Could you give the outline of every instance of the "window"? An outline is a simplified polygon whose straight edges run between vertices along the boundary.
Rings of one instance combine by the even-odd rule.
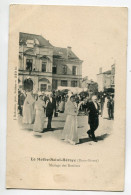
[[[50,92],[51,88],[51,85],[48,85],[48,89]]]
[[[77,87],[77,81],[71,81],[71,87]]]
[[[33,61],[32,59],[27,59],[26,62],[26,70],[31,71],[32,71],[32,67]]]
[[[67,86],[67,80],[61,80],[61,86]]]
[[[42,62],[42,72],[46,72],[46,65],[47,63],[46,62]]]
[[[45,91],[47,88],[47,84],[41,84],[41,91]]]
[[[57,89],[57,80],[54,80],[53,78],[52,83],[52,89]]]
[[[73,75],[77,75],[77,68],[78,67],[74,66],[72,68],[72,73]]]
[[[63,65],[63,74],[67,74],[67,66],[65,65]]]
[[[34,40],[27,40],[26,43],[27,47],[32,48],[34,47]]]
[[[55,74],[57,73],[57,69],[54,65],[54,67],[52,67],[52,73]]]

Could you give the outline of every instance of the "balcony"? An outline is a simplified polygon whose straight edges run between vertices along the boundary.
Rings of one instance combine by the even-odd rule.
[[[20,75],[26,75],[39,76],[52,76],[52,72],[48,72],[36,71],[31,71],[23,70],[19,70],[18,73]]]

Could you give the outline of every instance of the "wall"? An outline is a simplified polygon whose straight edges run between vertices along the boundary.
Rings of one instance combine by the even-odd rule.
[[[97,76],[98,90],[99,92],[104,90],[104,75],[102,74],[98,74]]]
[[[111,86],[111,75],[108,75],[104,74],[104,88],[110,88]]]
[[[82,75],[82,71],[81,68],[82,70],[82,65],[80,65],[80,62],[76,61],[77,62],[66,61],[68,60],[63,60],[55,59],[54,57],[53,61],[53,65],[57,67],[57,74],[62,75],[63,73],[63,65],[66,65],[67,67],[67,75],[72,75],[72,67],[75,66],[77,67],[77,75]]]
[[[110,88],[111,86],[111,75],[109,74],[110,75],[104,74],[98,74],[97,77],[98,89],[99,93],[100,91],[104,91],[105,88]]]

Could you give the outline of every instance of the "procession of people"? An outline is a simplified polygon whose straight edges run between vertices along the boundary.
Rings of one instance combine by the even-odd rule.
[[[84,127],[87,134],[92,141],[96,142],[98,141],[95,135],[95,131],[96,131],[99,125],[99,116],[103,117],[103,119],[110,119],[108,120],[114,119],[114,101],[112,96],[105,96],[103,101],[103,97],[99,97],[95,94],[90,97],[88,95],[84,97],[80,97],[80,95],[78,94],[74,94],[72,93],[61,96],[60,95],[56,96],[55,93],[49,93],[48,95],[44,93],[40,92],[38,92],[35,96],[32,91],[27,91],[25,94],[24,99],[23,97],[24,96],[19,94],[19,98],[22,96],[22,100],[19,99],[18,103],[20,104],[22,101],[23,105],[19,105],[18,104],[19,113],[22,117],[22,123],[25,124],[33,124],[33,131],[36,132],[43,133],[49,131],[53,131],[52,124],[52,119],[53,115],[54,117],[58,116],[58,112],[60,113],[64,113],[66,116],[64,127],[61,134],[61,140],[63,140],[69,143],[74,145],[79,143],[78,128],[78,121],[77,119],[78,115],[82,112],[86,117],[87,115],[86,121],[87,119],[87,125]]]

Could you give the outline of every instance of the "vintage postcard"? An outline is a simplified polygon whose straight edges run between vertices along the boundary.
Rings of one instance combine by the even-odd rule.
[[[89,190],[120,191],[124,190],[125,159],[126,99],[126,64],[127,42],[128,14],[128,9],[124,7],[98,7],[76,6],[13,5],[10,5],[9,44],[8,79],[8,113],[7,136],[7,157],[6,180],[6,188],[41,189]]]

